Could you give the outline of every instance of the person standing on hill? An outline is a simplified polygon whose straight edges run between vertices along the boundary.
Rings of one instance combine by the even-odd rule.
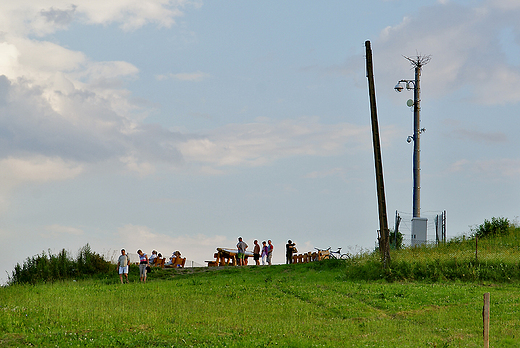
[[[272,263],[272,255],[274,248],[274,247],[271,240],[268,240],[268,250],[267,259],[268,265],[271,265]]]
[[[267,262],[268,248],[266,244],[266,241],[263,241],[262,244],[261,256],[262,260],[262,265],[265,265]]]
[[[119,275],[121,283],[123,284],[123,274],[125,275],[126,281],[129,284],[128,273],[130,261],[129,257],[126,253],[125,249],[121,249],[121,254],[118,259],[118,263]]]
[[[260,265],[260,253],[261,249],[259,243],[258,245],[258,240],[254,240],[253,259],[254,257],[255,263],[256,265]]]
[[[245,261],[245,253],[248,246],[242,239],[242,237],[239,237],[238,240],[237,247],[238,251],[237,253],[238,265],[242,266],[246,264]]]
[[[147,275],[147,268],[149,265],[149,260],[147,254],[143,253],[140,249],[136,252],[139,254],[140,261],[139,265],[140,281],[144,283],[146,283]]]
[[[288,242],[286,245],[286,264],[291,264],[293,263],[292,256],[296,249],[295,247],[295,243],[294,243],[290,240],[288,240]]]
[[[238,253],[237,252],[238,264],[240,266],[245,266],[246,264],[245,260],[246,256],[246,250],[248,246],[242,239],[242,237],[238,237],[238,241],[237,245]]]

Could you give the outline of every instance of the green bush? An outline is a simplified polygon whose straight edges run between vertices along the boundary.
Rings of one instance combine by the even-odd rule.
[[[403,234],[399,231],[397,231],[397,232],[392,229],[391,228],[389,235],[389,240],[390,248],[398,250],[403,248]]]
[[[509,233],[509,228],[511,225],[510,221],[506,218],[501,217],[499,218],[492,217],[491,221],[486,219],[483,224],[479,225],[474,232],[474,235],[479,238],[494,236],[505,235]]]
[[[77,271],[77,275],[90,275],[98,273],[105,273],[109,271],[110,265],[108,262],[103,259],[103,257],[96,253],[91,251],[89,244],[86,244],[84,247],[80,248],[76,261]]]
[[[110,263],[103,259],[103,257],[92,251],[88,243],[84,247],[80,248],[77,258],[74,260],[64,248],[57,255],[53,255],[49,249],[47,253],[42,252],[42,254],[27,258],[22,265],[17,264],[8,280],[8,285],[17,284],[34,284],[44,282],[50,282],[74,278],[84,278],[95,274],[108,273],[110,269]]]

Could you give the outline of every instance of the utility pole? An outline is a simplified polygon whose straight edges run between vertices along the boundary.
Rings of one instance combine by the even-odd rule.
[[[420,217],[420,136],[421,132],[420,125],[420,79],[422,64],[419,58],[415,61],[409,59],[415,67],[415,77],[414,100],[414,133],[413,137],[414,141],[413,162],[413,202],[413,217]]]
[[[414,80],[400,80],[394,88],[399,93],[404,89],[401,83],[405,83],[406,90],[414,89],[414,100],[409,100],[406,105],[414,107],[414,129],[413,136],[409,136],[407,142],[413,141],[414,145],[413,158],[413,210],[411,238],[413,246],[422,244],[427,242],[427,218],[420,218],[420,141],[420,134],[426,130],[420,127],[420,101],[420,79],[422,67],[430,61],[431,56],[418,56],[414,58],[405,57],[412,65],[415,69],[415,76]]]
[[[385,268],[389,267],[390,259],[389,232],[388,227],[385,196],[382,161],[377,113],[375,91],[375,86],[373,72],[372,53],[370,41],[365,41],[366,53],[366,64],[369,89],[369,93],[371,113],[371,118],[375,166],[378,202],[379,220],[380,225],[379,248],[381,255],[383,266]]]
[[[401,83],[405,83],[407,90],[414,89],[414,95],[413,105],[414,109],[414,132],[411,139],[414,143],[413,162],[413,217],[420,217],[420,134],[426,130],[420,128],[420,109],[421,111],[420,102],[421,102],[420,95],[420,79],[422,67],[430,61],[431,56],[418,56],[414,58],[405,57],[413,65],[415,72],[415,76],[414,80],[400,80],[394,88],[397,92],[401,92],[404,89]]]

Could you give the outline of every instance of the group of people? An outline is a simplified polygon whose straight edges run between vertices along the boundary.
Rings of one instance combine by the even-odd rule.
[[[124,283],[123,278],[123,274],[127,283],[129,283],[128,273],[129,269],[130,262],[130,258],[125,249],[121,249],[121,254],[118,259],[118,271],[120,278],[121,283]],[[147,275],[147,267],[149,267],[149,261],[148,256],[139,249],[137,253],[139,256],[139,264],[140,282],[146,282]]]
[[[253,258],[256,265],[260,265],[260,258],[263,265],[272,265],[272,256],[274,248],[271,240],[265,241],[262,242],[262,247],[258,242],[258,240],[254,240],[253,254]],[[243,241],[242,237],[239,237],[237,247],[237,260],[238,265],[246,265],[247,263],[246,250],[249,246]],[[292,254],[297,252],[295,246],[296,244],[289,240],[287,246],[291,245],[290,246],[290,251],[288,246],[287,249],[287,263],[293,263],[292,262]]]
[[[146,284],[147,275],[147,271],[149,268],[150,264],[155,264],[156,259],[162,258],[162,254],[157,252],[156,250],[153,250],[150,257],[139,249],[137,253],[139,256],[139,267],[140,281]],[[118,270],[120,278],[121,283],[124,283],[123,278],[123,274],[125,278],[127,283],[129,282],[128,276],[128,272],[130,263],[130,258],[125,249],[121,249],[121,254],[118,259]],[[181,253],[178,251],[174,251],[167,264],[173,264],[174,259],[181,256]]]
[[[261,247],[258,240],[254,240],[253,257],[256,265],[260,265],[260,259],[263,265],[271,265],[274,247],[271,240],[263,241]],[[161,259],[163,255],[155,250],[153,250],[150,257],[140,249],[136,252],[139,256],[139,267],[140,281],[145,283],[147,278],[147,270],[151,264],[155,264],[156,259]],[[121,283],[124,283],[123,274],[128,284],[128,273],[130,262],[130,257],[123,248],[118,259],[118,269]],[[246,251],[249,246],[243,241],[242,237],[239,236],[237,246],[237,263],[241,266],[247,265],[247,260]],[[286,264],[292,264],[292,257],[297,251],[296,244],[289,240],[286,246]],[[182,255],[178,251],[174,251],[167,264],[173,264],[174,260]]]
[[[163,258],[162,254],[157,252],[156,250],[153,250],[149,259],[149,263],[153,265],[154,265],[160,260]],[[163,264],[168,265],[173,265],[176,258],[180,258],[182,256],[181,255],[180,251],[174,251],[168,261]]]
[[[271,240],[265,241],[262,242],[262,247],[259,245],[258,240],[254,240],[253,256],[256,265],[260,265],[260,258],[262,261],[262,265],[272,265],[272,254],[274,247]],[[246,265],[247,263],[246,248],[247,250],[248,246],[243,240],[241,236],[240,238],[239,236],[237,246],[237,261],[238,265]]]

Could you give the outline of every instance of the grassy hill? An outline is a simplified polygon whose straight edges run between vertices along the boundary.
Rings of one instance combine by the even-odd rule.
[[[153,270],[146,285],[139,283],[135,267],[130,271],[131,284],[121,285],[115,270],[96,279],[0,287],[0,347],[39,346],[46,347],[275,347],[482,347],[482,309],[484,292],[491,292],[491,347],[518,347],[520,333],[519,230],[513,226],[504,235],[479,239],[477,256],[475,256],[475,239],[458,239],[439,247],[425,247],[393,251],[391,270],[382,270],[375,254],[365,254],[346,262],[334,260],[307,264],[216,268]]]
[[[520,280],[520,228],[514,224],[509,223],[498,232],[488,228],[485,233],[478,233],[486,226],[486,222],[477,228],[471,236],[454,238],[445,244],[424,246],[391,251],[391,264],[389,270],[381,270],[378,253],[369,253],[356,257],[347,268],[346,275],[348,279],[365,280],[372,280],[385,279],[389,281],[413,281],[417,280],[438,281],[482,281],[505,282]],[[480,234],[480,238],[476,237]]]

